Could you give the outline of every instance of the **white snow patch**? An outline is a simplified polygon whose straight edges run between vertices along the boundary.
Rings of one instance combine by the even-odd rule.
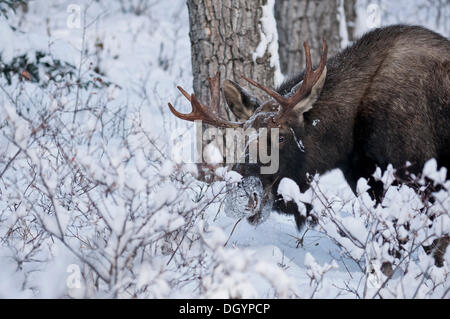
[[[260,42],[253,55],[253,60],[256,61],[256,59],[264,56],[267,51],[269,52],[270,56],[270,64],[274,69],[274,81],[276,86],[281,85],[284,79],[281,69],[279,60],[278,47],[278,36],[276,20],[274,14],[274,10],[275,0],[268,0],[266,5],[262,7],[263,12],[262,16],[260,20]]]

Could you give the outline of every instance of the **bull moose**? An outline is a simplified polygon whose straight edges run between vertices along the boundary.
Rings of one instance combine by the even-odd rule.
[[[373,30],[334,57],[327,59],[327,45],[324,39],[320,64],[313,69],[309,47],[305,42],[306,70],[284,83],[275,91],[244,77],[246,81],[267,93],[272,99],[262,103],[233,81],[225,81],[222,89],[228,105],[237,118],[238,122],[227,121],[218,117],[208,106],[203,104],[180,88],[181,92],[190,100],[193,110],[190,114],[181,114],[169,103],[170,109],[175,116],[188,121],[201,120],[208,124],[223,128],[279,128],[279,169],[277,173],[268,175],[260,174],[259,164],[236,164],[233,169],[244,177],[237,189],[247,196],[245,208],[249,222],[258,223],[263,209],[268,206],[276,211],[294,215],[298,228],[308,219],[300,214],[296,204],[292,202],[286,203],[278,198],[277,191],[279,182],[284,176],[294,180],[303,192],[308,188],[307,174],[322,173],[338,168],[342,171],[349,185],[355,193],[358,179],[362,177],[368,179],[373,199],[381,202],[384,188],[371,176],[377,167],[384,169],[391,163],[401,175],[406,162],[410,162],[407,171],[418,175],[427,159],[435,158],[439,166],[450,167],[450,41],[439,34],[418,26],[397,25]],[[210,79],[211,103],[217,108],[220,99],[220,75]],[[261,192],[253,191],[259,187]]]

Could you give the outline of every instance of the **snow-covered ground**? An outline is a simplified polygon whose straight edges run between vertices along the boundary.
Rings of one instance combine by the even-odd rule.
[[[0,297],[90,297],[293,297],[352,298],[370,295],[367,282],[371,282],[375,293],[383,281],[363,273],[351,243],[338,242],[349,250],[344,254],[325,223],[320,230],[296,231],[294,218],[272,213],[267,221],[256,227],[244,221],[239,222],[226,216],[221,201],[215,201],[202,210],[200,206],[220,191],[221,183],[208,187],[191,179],[185,188],[185,177],[176,176],[174,184],[167,180],[176,170],[175,165],[160,163],[170,158],[170,139],[193,129],[190,125],[177,120],[167,112],[167,101],[172,102],[181,112],[190,108],[175,88],[178,84],[190,92],[192,85],[188,11],[184,0],[148,1],[148,8],[135,8],[140,1],[36,1],[30,2],[27,14],[20,12],[0,21],[0,50],[3,63],[11,62],[14,57],[25,54],[34,62],[34,51],[48,52],[51,57],[71,64],[84,80],[112,82],[111,86],[72,91],[65,96],[58,87],[37,89],[35,84],[17,80],[10,86],[1,80],[0,100],[6,110],[0,119],[12,122],[11,130],[2,135],[0,149],[5,159],[0,165],[5,174],[0,180],[0,265]],[[86,175],[105,189],[75,203],[67,203],[56,187],[58,183],[70,189],[62,175],[68,174],[52,156],[62,152],[56,139],[49,143],[48,155],[43,144],[35,151],[33,124],[22,120],[20,111],[32,104],[32,115],[40,114],[40,108],[51,108],[53,101],[61,108],[61,120],[68,136],[79,129],[94,136],[92,140],[73,137],[75,162],[87,171]],[[384,1],[375,1],[381,14],[373,20],[380,25],[402,22],[423,24],[450,36],[450,5],[444,6],[436,23],[436,12],[423,6],[429,1]],[[319,179],[321,190],[342,202],[341,211],[350,210],[344,203],[360,203],[346,184],[340,171],[333,171]],[[449,285],[447,265],[434,280],[438,283],[435,295],[422,287],[414,287],[408,291],[383,292],[384,297],[444,296]],[[139,211],[140,204],[147,200],[177,208],[158,208],[145,236],[134,222],[148,219],[127,214],[129,205]],[[16,172],[31,167],[41,174],[35,190],[28,192],[27,183],[37,179],[15,178]],[[86,212],[94,203],[101,203],[95,209],[100,217],[77,212],[77,217],[67,217],[65,227],[61,227],[60,209],[70,213],[74,206]],[[364,22],[373,12],[367,9],[370,1],[360,0],[358,31],[367,30],[371,25]],[[12,236],[14,227],[28,229],[33,238],[42,238],[38,247],[28,247],[32,241],[25,234]],[[108,114],[106,119],[116,119],[117,113],[124,123],[104,123],[93,115],[101,111]],[[37,194],[41,189],[53,208],[47,209]],[[8,162],[16,156],[22,162],[10,172]],[[65,112],[68,107],[79,108],[78,101],[90,111]],[[102,126],[111,133],[108,137],[94,133]],[[40,223],[35,225],[34,216],[47,215]],[[141,235],[155,240],[147,247]],[[449,231],[448,219],[443,218],[444,233]],[[130,252],[128,259],[120,261],[118,256]],[[188,227],[187,236],[175,230]],[[178,211],[195,211],[195,217]],[[121,244],[128,235],[132,244]],[[11,106],[16,95],[20,105]],[[363,224],[354,234],[367,230]],[[146,199],[140,198],[139,192],[148,194]],[[88,286],[100,277],[100,284]],[[110,215],[107,227],[101,224]],[[61,236],[62,228],[71,234]],[[421,255],[416,258],[421,262],[427,258]],[[164,242],[158,236],[168,236]],[[130,131],[131,137],[123,138]],[[198,195],[198,201],[191,200]]]

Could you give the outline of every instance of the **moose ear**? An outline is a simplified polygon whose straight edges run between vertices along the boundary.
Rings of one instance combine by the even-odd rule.
[[[327,72],[327,68],[325,67],[317,82],[314,85],[311,90],[310,94],[303,99],[293,108],[293,112],[296,114],[296,118],[303,122],[303,114],[307,112],[312,109],[314,104],[320,96],[322,90],[325,83]],[[302,85],[303,81],[302,81],[293,88],[291,92],[293,93]]]
[[[238,121],[247,121],[251,117],[254,112],[260,105],[260,101],[245,90],[236,83],[230,80],[225,80],[222,87],[227,104],[235,116],[236,116]]]

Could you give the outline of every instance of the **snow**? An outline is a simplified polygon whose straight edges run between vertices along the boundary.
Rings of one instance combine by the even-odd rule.
[[[72,120],[77,94],[54,86],[44,89],[16,79],[10,87],[2,80],[0,123],[6,123],[0,136],[0,173],[7,168],[0,181],[0,298],[132,298],[273,298],[371,298],[386,277],[379,269],[383,261],[398,262],[387,252],[398,247],[398,239],[414,238],[416,246],[409,240],[404,249],[412,249],[409,267],[397,264],[399,271],[377,297],[400,298],[440,298],[449,286],[450,249],[444,255],[445,267],[435,268],[433,259],[422,251],[416,242],[431,244],[438,236],[449,235],[450,182],[445,180],[446,171],[432,159],[425,165],[423,173],[437,184],[447,186],[435,193],[437,204],[428,208],[435,216],[433,222],[423,213],[424,205],[412,188],[393,186],[395,172],[391,166],[385,171],[378,169],[373,175],[384,183],[386,194],[382,205],[375,206],[367,180],[359,179],[355,196],[338,170],[313,179],[313,187],[303,194],[293,180],[283,177],[277,191],[285,201],[295,201],[305,214],[304,202],[314,204],[313,214],[320,216],[319,227],[297,230],[293,217],[275,213],[265,205],[261,222],[256,226],[245,221],[250,212],[241,210],[248,202],[247,193],[264,193],[258,179],[247,179],[227,168],[217,168],[214,172],[219,181],[209,185],[196,180],[200,170],[194,163],[174,160],[175,136],[184,142],[192,137],[192,126],[174,119],[166,109],[168,100],[181,109],[190,107],[176,91],[177,84],[189,91],[192,86],[188,12],[184,1],[158,1],[144,14],[123,11],[116,1],[100,2],[80,1],[79,5],[91,26],[86,29],[85,47],[89,54],[83,59],[81,53],[83,28],[68,26],[70,1],[50,2],[41,0],[31,2],[28,14],[0,21],[2,62],[7,62],[22,53],[34,60],[36,50],[50,52],[50,56],[80,67],[83,79],[89,79],[90,64],[98,66],[104,79],[115,84],[107,88],[80,90],[78,97],[84,109]],[[425,19],[424,8],[409,16],[416,6],[400,1],[393,3],[384,0],[380,2],[380,24],[404,21],[424,24],[449,35],[448,21],[435,26],[433,17]],[[261,41],[253,57],[270,54],[276,83],[282,81],[279,65],[276,22],[273,14],[274,0],[267,0],[261,20]],[[341,0],[340,29],[344,47],[348,41]],[[207,155],[214,162],[222,161],[215,149]],[[357,2],[364,13],[370,12],[364,0]],[[358,32],[364,32],[374,25],[357,26]],[[49,125],[41,126],[41,119],[50,116]],[[448,17],[448,7],[442,11],[442,17]],[[14,97],[16,106],[6,94]],[[18,151],[17,158],[7,165]],[[14,32],[8,24],[18,27]]]
[[[236,183],[241,181],[243,176],[238,173],[233,171],[230,171],[225,174],[225,180],[229,183]]]
[[[288,178],[283,178],[280,182],[278,188],[277,193],[282,196],[285,202],[293,201],[298,205],[300,212],[305,212],[305,207],[303,202],[310,202],[310,197],[307,195],[301,193],[298,185],[292,180]]]
[[[256,177],[250,177],[242,180],[241,186],[236,185],[228,183],[227,185],[228,193],[227,197],[225,201],[225,211],[228,216],[237,219],[247,217],[254,215],[254,211],[259,211],[261,204],[261,199],[263,195],[263,187],[261,181]],[[249,203],[249,197],[254,198],[254,193],[258,199],[259,199],[255,208],[251,210],[246,208]]]
[[[437,168],[437,161],[434,159],[432,159],[425,163],[423,170],[423,175],[428,177],[429,178],[434,181],[434,185],[441,184],[445,183],[447,174],[447,168],[445,167],[441,167],[438,171]]]
[[[284,78],[282,74],[279,60],[278,47],[278,33],[276,24],[276,20],[274,14],[274,10],[275,0],[268,0],[266,4],[262,8],[262,16],[260,20],[260,42],[253,55],[253,60],[256,61],[256,59],[264,56],[267,51],[270,55],[270,64],[274,69],[274,82],[276,87],[282,84]]]

